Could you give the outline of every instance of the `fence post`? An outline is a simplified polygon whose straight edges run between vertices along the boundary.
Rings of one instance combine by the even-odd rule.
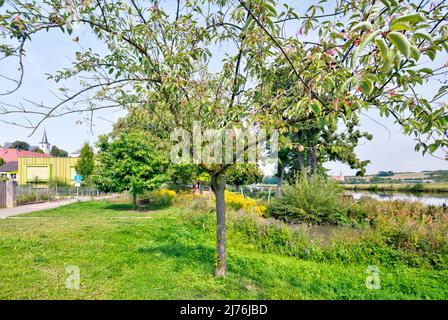
[[[269,187],[268,198],[268,205],[270,203],[271,191],[271,187]]]
[[[17,206],[17,183],[14,181],[7,181],[6,184],[6,208],[12,208]]]

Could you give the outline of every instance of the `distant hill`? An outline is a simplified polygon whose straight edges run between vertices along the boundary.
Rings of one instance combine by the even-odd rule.
[[[409,172],[394,172],[394,174],[390,176],[382,176],[382,177],[377,174],[371,175],[367,175],[363,177],[349,176],[346,177],[346,180],[357,179],[355,180],[362,179],[369,183],[372,178],[378,179],[378,177],[386,179],[395,180],[430,180],[436,182],[448,182],[448,170],[437,170],[435,171]]]

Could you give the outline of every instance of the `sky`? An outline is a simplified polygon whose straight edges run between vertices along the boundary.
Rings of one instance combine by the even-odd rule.
[[[51,105],[58,101],[54,94],[59,86],[46,79],[46,74],[53,74],[70,63],[75,51],[80,51],[79,44],[75,43],[72,39],[79,35],[81,45],[89,46],[101,52],[105,50],[98,41],[94,39],[85,27],[76,27],[72,36],[53,31],[40,33],[32,42],[28,43],[25,61],[25,75],[22,88],[12,95],[1,97],[0,101],[16,105],[20,104],[29,105],[24,99],[40,102]],[[436,158],[429,155],[424,156],[414,151],[415,142],[412,137],[404,136],[399,125],[394,124],[392,119],[382,118],[374,111],[370,111],[365,115],[361,115],[361,129],[370,132],[373,136],[373,141],[362,142],[356,149],[360,159],[372,161],[367,168],[367,174],[390,170],[398,172],[448,169],[448,162]],[[30,136],[31,130],[0,122],[0,145],[17,140],[23,140],[33,145],[37,145],[40,141],[45,128],[50,143],[70,152],[78,150],[84,142],[94,143],[100,134],[109,133],[112,129],[112,124],[120,117],[126,115],[123,110],[115,109],[95,113],[92,128],[83,119],[86,115],[73,115],[50,119],[44,122],[34,135]],[[332,175],[340,174],[351,175],[356,172],[345,165],[331,162],[324,165]],[[2,72],[12,76],[16,74],[17,64],[11,61],[5,65],[2,61]],[[6,116],[0,115],[1,120],[23,122],[23,115]],[[0,87],[2,92],[11,87],[5,81],[0,79]],[[433,90],[430,83],[426,83],[420,90]]]

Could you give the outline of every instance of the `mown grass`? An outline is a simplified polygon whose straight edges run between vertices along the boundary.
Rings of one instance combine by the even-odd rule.
[[[415,299],[448,299],[448,271],[428,268],[414,268],[403,265],[380,265],[381,290],[368,290],[365,285],[367,266],[365,262],[323,261],[309,260],[261,248],[247,237],[247,230],[243,232],[229,224],[228,237],[228,275],[226,279],[214,278],[215,249],[214,218],[212,213],[201,213],[196,216],[184,207],[179,206],[146,212],[133,212],[130,205],[101,202],[90,202],[70,205],[58,208],[0,220],[0,299]],[[81,274],[81,287],[78,291],[66,289],[66,269],[69,264],[79,266]]]

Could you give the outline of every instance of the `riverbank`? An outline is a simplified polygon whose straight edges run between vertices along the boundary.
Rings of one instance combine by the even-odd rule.
[[[413,252],[409,242],[419,229],[400,221],[389,223],[393,215],[384,215],[377,222],[380,231],[383,225],[389,226],[387,239],[370,229],[362,229],[316,226],[308,233],[300,227],[239,212],[228,211],[228,274],[225,280],[214,278],[216,226],[215,215],[207,209],[206,198],[198,196],[193,199],[179,198],[180,206],[136,212],[132,210],[132,205],[101,202],[74,203],[63,207],[23,215],[20,219],[7,218],[0,221],[0,258],[3,278],[0,282],[0,299],[447,299],[448,285],[446,281],[448,274],[441,260],[444,254],[431,256],[434,250],[429,242],[420,253]],[[67,278],[74,268],[79,271],[80,283],[76,289],[67,289]],[[411,213],[396,203],[386,208],[393,214],[399,209],[407,219]],[[423,219],[426,224],[424,230],[434,229],[434,219]],[[327,238],[327,232],[338,230],[337,235]],[[325,238],[322,244],[318,240],[320,233]],[[378,270],[379,274],[372,278],[372,270]],[[444,243],[437,236],[439,247]],[[372,202],[368,206],[384,204]]]
[[[444,182],[445,183],[429,183],[423,184],[421,183],[417,184],[397,183],[367,184],[341,184],[342,187],[347,190],[352,190],[356,191],[360,190],[371,191],[391,191],[414,192],[448,192],[448,183]]]

